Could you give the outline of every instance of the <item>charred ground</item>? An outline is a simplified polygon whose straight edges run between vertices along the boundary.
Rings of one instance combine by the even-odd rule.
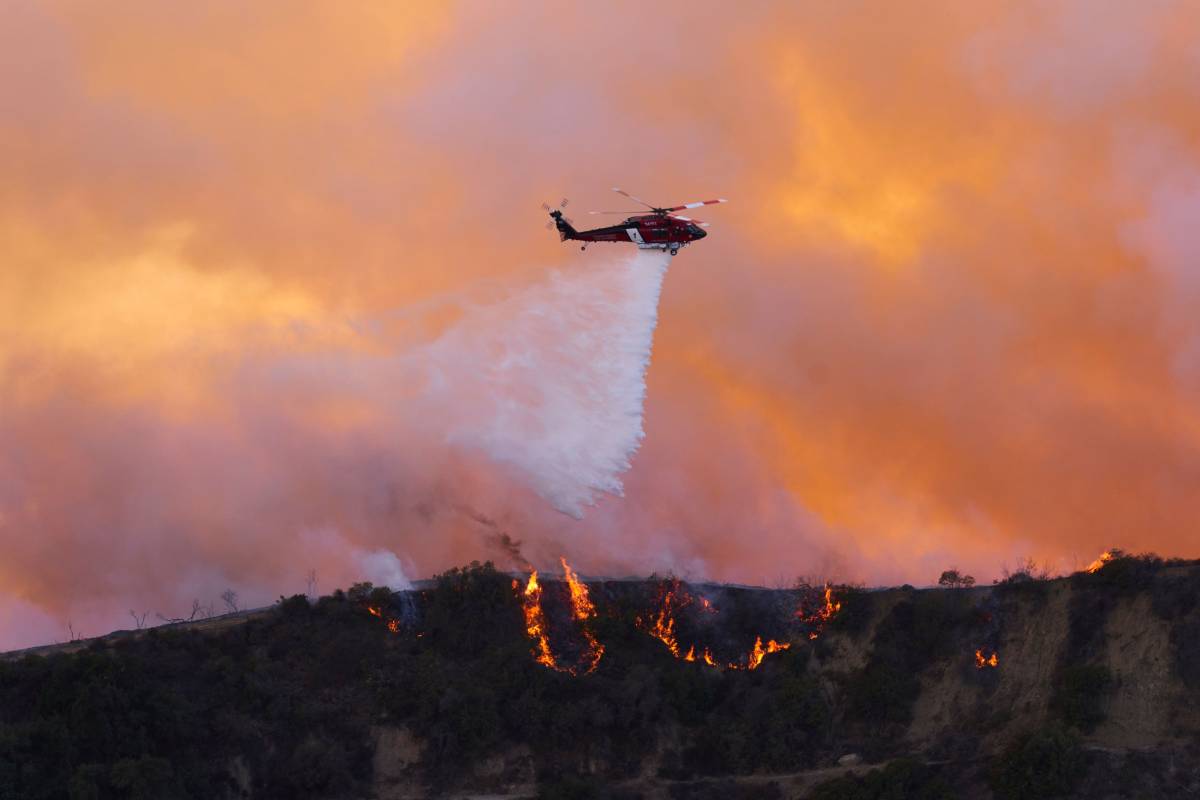
[[[998,586],[917,590],[804,587],[782,590],[684,584],[670,579],[586,582],[592,614],[581,613],[568,582],[542,577],[537,600],[553,666],[538,662],[527,581],[479,564],[441,574],[428,588],[402,594],[360,585],[313,602],[299,595],[237,625],[208,631],[178,625],[94,642],[81,651],[0,661],[0,798],[323,798],[410,797],[489,792],[514,796],[587,797],[1192,797],[1200,790],[1200,565],[1120,556],[1093,572],[1044,581],[1022,573]]]

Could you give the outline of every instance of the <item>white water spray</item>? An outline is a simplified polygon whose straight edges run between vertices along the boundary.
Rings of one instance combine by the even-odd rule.
[[[460,321],[434,341],[404,356],[405,370],[421,374],[426,408],[449,444],[484,452],[492,461],[512,467],[528,485],[560,511],[578,518],[600,493],[622,494],[622,475],[644,436],[642,420],[645,385],[662,284],[670,258],[664,252],[640,251],[632,256],[593,261],[564,272],[553,272],[545,282],[517,291],[495,303],[463,307]]]

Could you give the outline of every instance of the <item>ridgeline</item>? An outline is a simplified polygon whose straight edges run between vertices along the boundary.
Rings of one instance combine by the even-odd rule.
[[[799,586],[790,590],[686,584],[668,578],[627,581],[526,580],[477,564],[444,573],[423,588],[399,593],[363,584],[314,601],[300,595],[224,624],[166,626],[0,660],[0,800],[144,798],[409,798],[432,797],[875,799],[1200,797],[1200,563],[1118,555],[1089,572],[1046,581],[1023,571],[994,586],[866,591],[856,587]]]

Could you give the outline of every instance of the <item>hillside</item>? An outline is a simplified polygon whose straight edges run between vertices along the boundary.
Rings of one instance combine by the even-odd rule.
[[[81,649],[0,660],[0,798],[410,798],[438,796],[672,798],[872,798],[1195,797],[1200,786],[1200,565],[1120,556],[1096,571],[1053,580],[1016,579],[991,587],[864,591],[854,587],[800,587],[788,590],[685,584],[667,578],[632,581],[524,580],[479,564],[448,572],[423,589],[400,593],[360,585],[312,603],[301,595],[225,624],[155,629],[93,641]]]

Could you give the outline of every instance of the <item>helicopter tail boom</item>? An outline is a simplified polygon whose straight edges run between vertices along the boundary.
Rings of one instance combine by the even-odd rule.
[[[578,238],[578,231],[564,218],[561,210],[557,209],[550,212],[550,216],[554,219],[561,241]]]

